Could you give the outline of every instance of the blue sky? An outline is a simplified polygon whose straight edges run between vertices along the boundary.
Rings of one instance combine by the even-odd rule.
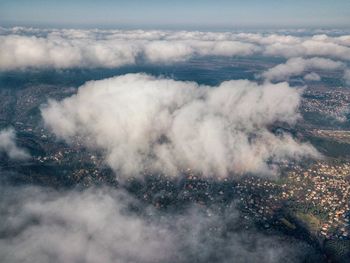
[[[124,1],[114,0],[55,0],[0,0],[0,25],[6,26],[19,25],[78,27],[109,27],[172,28],[235,28],[296,27],[350,27],[350,0],[246,0],[242,1],[234,0],[179,0],[175,1],[159,0],[130,0]]]

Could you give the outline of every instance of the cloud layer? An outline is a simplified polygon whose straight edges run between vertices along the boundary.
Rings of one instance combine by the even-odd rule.
[[[288,58],[295,57],[311,57],[315,56],[331,58],[346,61],[350,61],[350,36],[346,35],[334,37],[326,35],[296,36],[282,34],[260,33],[207,32],[189,31],[102,30],[69,30],[21,28],[14,28],[10,29],[0,28],[0,70],[11,70],[31,67],[40,68],[105,67],[109,68],[136,64],[140,62],[157,63],[173,63],[185,60],[195,56],[250,56],[255,54]]]
[[[21,148],[19,148],[16,144],[16,137],[14,129],[10,128],[8,128],[0,131],[0,154],[5,153],[10,159],[19,160],[24,160],[29,158],[30,157],[29,153],[25,150]]]
[[[185,60],[193,56],[217,55],[218,56],[251,55],[258,51],[258,47],[253,44],[230,40],[203,39],[180,39],[171,37],[163,39],[163,33],[158,31],[152,32],[123,32],[112,34],[95,34],[88,32],[71,31],[70,33],[64,32],[54,32],[45,36],[25,35],[19,35],[15,34],[0,36],[0,69],[7,70],[30,67],[37,68],[49,67],[58,68],[87,67],[91,68],[96,67],[105,67],[109,68],[135,64],[139,61],[144,61],[152,63],[172,63]]]
[[[223,82],[219,87],[200,86],[193,82],[186,82],[157,78],[143,74],[130,74],[99,81],[91,81],[80,87],[77,94],[62,101],[50,101],[47,106],[42,108],[42,115],[46,124],[57,136],[70,142],[79,141],[88,147],[101,150],[105,153],[107,163],[121,176],[137,176],[144,171],[164,173],[168,175],[177,175],[188,168],[205,176],[225,177],[230,174],[255,173],[270,174],[274,172],[272,163],[291,158],[317,156],[316,150],[308,144],[298,142],[287,134],[275,135],[268,128],[276,122],[284,122],[292,125],[299,118],[298,109],[300,98],[300,90],[291,87],[286,83],[272,84],[268,83],[260,85],[244,80]]]
[[[161,214],[153,208],[142,205],[121,190],[103,189],[92,189],[81,191],[57,192],[49,189],[28,187],[8,187],[0,187],[0,261],[9,263],[26,262],[44,263],[48,262],[59,263],[69,262],[74,263],[82,262],[93,263],[101,262],[108,263],[117,262],[121,263],[134,262],[144,263],[151,262],[230,262],[264,262],[301,262],[307,253],[313,251],[311,247],[302,242],[272,235],[267,236],[257,233],[254,229],[242,231],[239,227],[239,214],[233,205],[226,208],[224,213],[215,212],[215,209],[194,207],[178,214]],[[130,211],[130,205],[141,208],[138,213]]]

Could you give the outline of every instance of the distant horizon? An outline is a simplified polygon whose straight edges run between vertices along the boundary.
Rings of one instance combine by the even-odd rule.
[[[294,31],[331,30],[342,30],[346,31],[350,30],[350,26],[305,26],[259,26],[261,27],[253,26],[216,26],[194,25],[181,25],[177,26],[173,25],[138,25],[118,24],[108,25],[90,24],[92,25],[85,24],[81,25],[77,24],[40,24],[30,23],[26,24],[18,23],[0,23],[0,28],[17,28],[15,27],[24,28],[49,29],[67,29],[88,30],[92,30],[96,29],[101,30],[157,30],[180,31],[193,31],[214,32],[245,31],[249,32],[256,31],[287,31],[289,30]]]
[[[342,0],[330,1],[324,0],[314,1],[266,0],[263,4],[257,0],[240,1],[236,0],[219,0],[215,1],[205,0],[200,1],[196,0],[190,1],[179,0],[170,2],[157,0],[143,1],[138,0],[120,1],[102,0],[98,2],[90,0],[67,1],[37,0],[28,1],[22,0],[13,1],[7,0],[0,0],[0,25],[7,26],[23,26],[69,28],[129,28],[152,29],[200,29],[217,30],[230,29],[305,28],[337,28],[341,29],[350,27],[350,1]]]

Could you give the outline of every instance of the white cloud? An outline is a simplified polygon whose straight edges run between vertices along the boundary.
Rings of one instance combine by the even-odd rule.
[[[0,70],[6,70],[26,68],[30,67],[41,68],[49,67],[58,68],[87,67],[119,67],[124,65],[137,64],[140,58],[152,63],[173,63],[185,60],[195,56],[213,55],[218,56],[250,56],[256,54],[261,54],[270,56],[295,57],[301,57],[320,56],[334,58],[341,60],[350,60],[350,47],[348,34],[338,37],[322,35],[303,37],[281,34],[264,34],[220,32],[177,31],[113,30],[39,29],[30,28],[14,28],[0,31]]]
[[[0,131],[0,153],[4,153],[10,158],[16,160],[22,160],[26,159],[30,157],[26,150],[19,148],[16,144],[16,137],[14,129],[10,128],[8,128]]]
[[[82,262],[93,263],[101,262],[108,263],[117,262],[122,263],[137,262],[141,263],[154,262],[209,262],[213,259],[217,262],[226,262],[234,258],[236,262],[278,262],[282,260],[286,262],[299,262],[312,248],[305,243],[288,238],[271,235],[267,236],[257,233],[254,229],[242,231],[231,229],[240,223],[239,212],[233,207],[225,207],[225,213],[220,214],[209,208],[202,209],[195,207],[179,213],[160,213],[153,208],[140,203],[121,190],[105,189],[92,189],[81,191],[57,192],[53,190],[42,188],[7,187],[0,187],[0,257],[3,262],[15,263],[19,262],[24,263],[29,262],[44,263],[48,262],[61,263],[69,262],[74,263]],[[129,205],[140,208],[137,214],[129,210]],[[206,215],[206,211],[210,212],[211,216]]]
[[[311,70],[335,70],[344,69],[345,65],[344,63],[336,61],[329,59],[315,57],[315,58],[306,59],[298,57],[294,58],[288,59],[286,63],[280,64],[262,73],[262,76],[267,79],[276,81],[287,80],[289,77],[301,75],[303,72]]]
[[[268,127],[277,121],[292,124],[299,118],[298,109],[301,90],[289,87],[287,83],[273,84],[268,83],[261,85],[244,80],[223,82],[219,87],[200,86],[195,83],[156,78],[145,74],[129,74],[123,76],[97,81],[88,82],[79,89],[77,94],[60,102],[50,101],[47,107],[42,107],[42,115],[47,126],[59,137],[71,142],[79,140],[88,147],[100,149],[105,153],[107,163],[121,176],[137,176],[144,170],[155,172],[163,172],[169,175],[177,175],[181,170],[189,168],[206,176],[224,177],[232,173],[239,174],[249,172],[261,174],[269,174],[274,172],[269,162],[306,156],[317,156],[316,150],[308,144],[297,142],[288,135],[278,136],[269,131]]]
[[[333,40],[333,42],[327,41],[321,39],[309,38],[304,39],[300,39],[300,43],[286,43],[278,42],[267,45],[264,52],[265,55],[274,56],[292,57],[307,56],[320,56],[333,58],[343,60],[350,60],[350,47],[343,45],[337,43],[337,39],[328,38]]]
[[[54,36],[50,36],[46,38],[31,36],[26,36],[11,35],[7,36],[0,36],[0,69],[11,69],[31,67],[53,67],[58,68],[81,67],[116,67],[134,63],[137,53],[137,48],[125,41],[95,41],[88,39],[74,39],[72,40]]]
[[[138,58],[143,58],[152,63],[172,63],[185,60],[193,56],[217,55],[221,56],[250,55],[259,50],[256,46],[250,43],[243,43],[235,41],[202,40],[192,39],[171,39],[173,40],[162,39],[163,32],[156,31],[152,32],[143,31],[139,32],[140,35],[136,36],[136,32],[121,32],[104,35],[103,31],[97,33],[86,31],[73,30],[67,31],[58,31],[52,32],[44,36],[37,36],[17,35],[13,34],[0,36],[0,69],[5,70],[32,67],[49,67],[60,68],[83,67],[117,67],[131,64],[135,64]]]
[[[306,74],[304,77],[305,80],[312,81],[320,81],[321,79],[321,78],[317,73],[313,72]]]

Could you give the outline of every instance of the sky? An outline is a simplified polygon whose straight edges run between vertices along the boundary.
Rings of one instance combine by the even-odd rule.
[[[303,27],[348,27],[350,23],[350,0],[343,0],[246,0],[242,1],[234,0],[178,0],[174,1],[160,0],[131,0],[123,1],[102,0],[96,1],[88,0],[0,0],[0,26],[43,26],[72,27],[120,27],[143,28],[230,28]]]

